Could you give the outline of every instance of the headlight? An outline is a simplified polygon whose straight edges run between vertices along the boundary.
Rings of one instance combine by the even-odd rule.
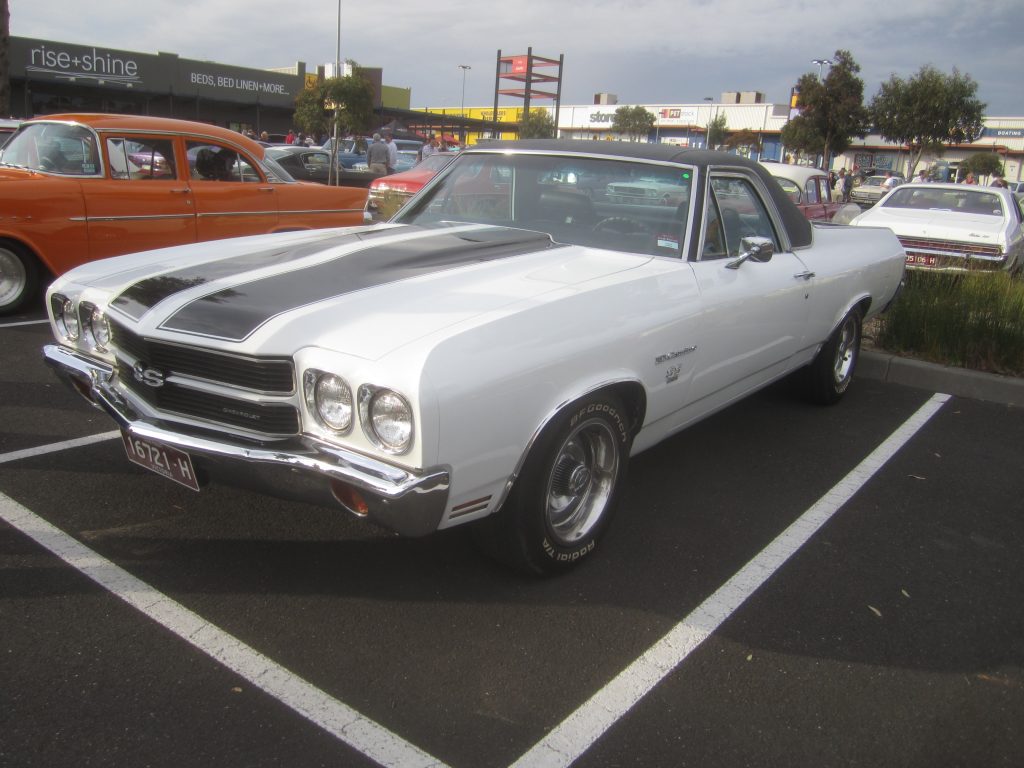
[[[101,352],[107,351],[111,337],[111,329],[106,317],[100,308],[92,304],[83,302],[81,309],[81,316],[84,326],[83,330],[86,339],[92,347]]]
[[[351,388],[346,381],[339,376],[311,369],[304,373],[304,387],[307,406],[323,425],[336,432],[343,433],[347,432],[352,428],[353,408],[353,400]]]
[[[66,297],[55,295],[51,300],[56,324],[60,333],[70,341],[78,341],[81,329],[74,302]]]
[[[413,430],[412,409],[406,399],[392,390],[373,387],[365,385],[360,387],[359,396],[360,417],[365,434],[378,448],[389,453],[398,454],[407,451],[412,444]]]

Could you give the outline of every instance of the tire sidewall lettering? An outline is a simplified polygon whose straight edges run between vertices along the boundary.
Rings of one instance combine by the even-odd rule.
[[[542,546],[545,553],[549,558],[557,562],[564,563],[570,563],[579,560],[592,552],[596,546],[596,541],[592,539],[582,546],[573,550],[567,550],[563,548],[557,547],[551,543],[549,539],[545,536],[542,542]]]
[[[607,403],[602,402],[588,403],[574,412],[569,421],[569,426],[574,427],[581,420],[596,414],[602,414],[608,417],[610,421],[614,424],[618,436],[621,443],[625,444],[628,440],[628,433],[625,422],[619,413],[617,408]]]

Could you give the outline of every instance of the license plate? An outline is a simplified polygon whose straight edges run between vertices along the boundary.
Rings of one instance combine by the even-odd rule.
[[[128,458],[134,463],[138,465],[196,491],[200,491],[189,454],[175,448],[122,432],[123,441]]]
[[[906,263],[910,265],[927,266],[935,266],[937,262],[937,257],[933,255],[911,254],[906,257]]]

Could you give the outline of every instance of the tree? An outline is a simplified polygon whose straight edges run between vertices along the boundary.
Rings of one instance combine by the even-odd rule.
[[[894,74],[883,84],[870,105],[870,113],[876,130],[885,140],[908,146],[912,154],[907,176],[913,176],[924,152],[949,144],[971,143],[979,136],[983,125],[983,113],[986,105],[976,98],[977,84],[970,76],[960,74],[955,68],[949,77],[927,64],[913,77],[905,81]]]
[[[736,150],[746,149],[745,156],[749,156],[750,152],[760,152],[761,146],[759,135],[748,129],[743,129],[732,135],[724,142],[727,147]]]
[[[965,169],[974,173],[976,177],[993,175],[997,173],[1001,175],[1004,173],[1003,163],[998,155],[993,152],[977,153],[972,156],[963,164]]]
[[[721,145],[725,140],[728,134],[727,123],[727,119],[724,113],[719,113],[713,119],[709,121],[707,129],[707,145],[708,149],[714,149]]]
[[[611,128],[615,133],[627,135],[629,141],[634,142],[638,141],[642,138],[646,139],[655,123],[655,116],[641,105],[631,107],[623,106],[616,108]]]
[[[524,113],[518,124],[519,137],[523,139],[532,138],[555,138],[556,130],[553,119],[549,112],[544,109],[536,109],[528,113]]]
[[[306,134],[319,135],[332,132],[336,117],[339,133],[360,132],[369,128],[373,115],[373,87],[356,69],[354,75],[338,78],[329,78],[304,89],[296,98],[295,123]]]
[[[823,80],[813,73],[808,73],[800,77],[797,84],[799,91],[799,114],[788,122],[782,133],[784,146],[809,154],[822,154],[822,166],[827,169],[833,155],[848,149],[854,136],[863,137],[868,133],[870,115],[863,103],[863,82],[856,74],[861,70],[848,50],[836,50],[828,74]]]

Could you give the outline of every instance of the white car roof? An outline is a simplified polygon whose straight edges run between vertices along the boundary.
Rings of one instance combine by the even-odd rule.
[[[766,162],[761,163],[768,171],[773,176],[779,177],[790,180],[798,184],[802,188],[808,179],[814,177],[827,176],[826,172],[818,168],[789,164]]]

